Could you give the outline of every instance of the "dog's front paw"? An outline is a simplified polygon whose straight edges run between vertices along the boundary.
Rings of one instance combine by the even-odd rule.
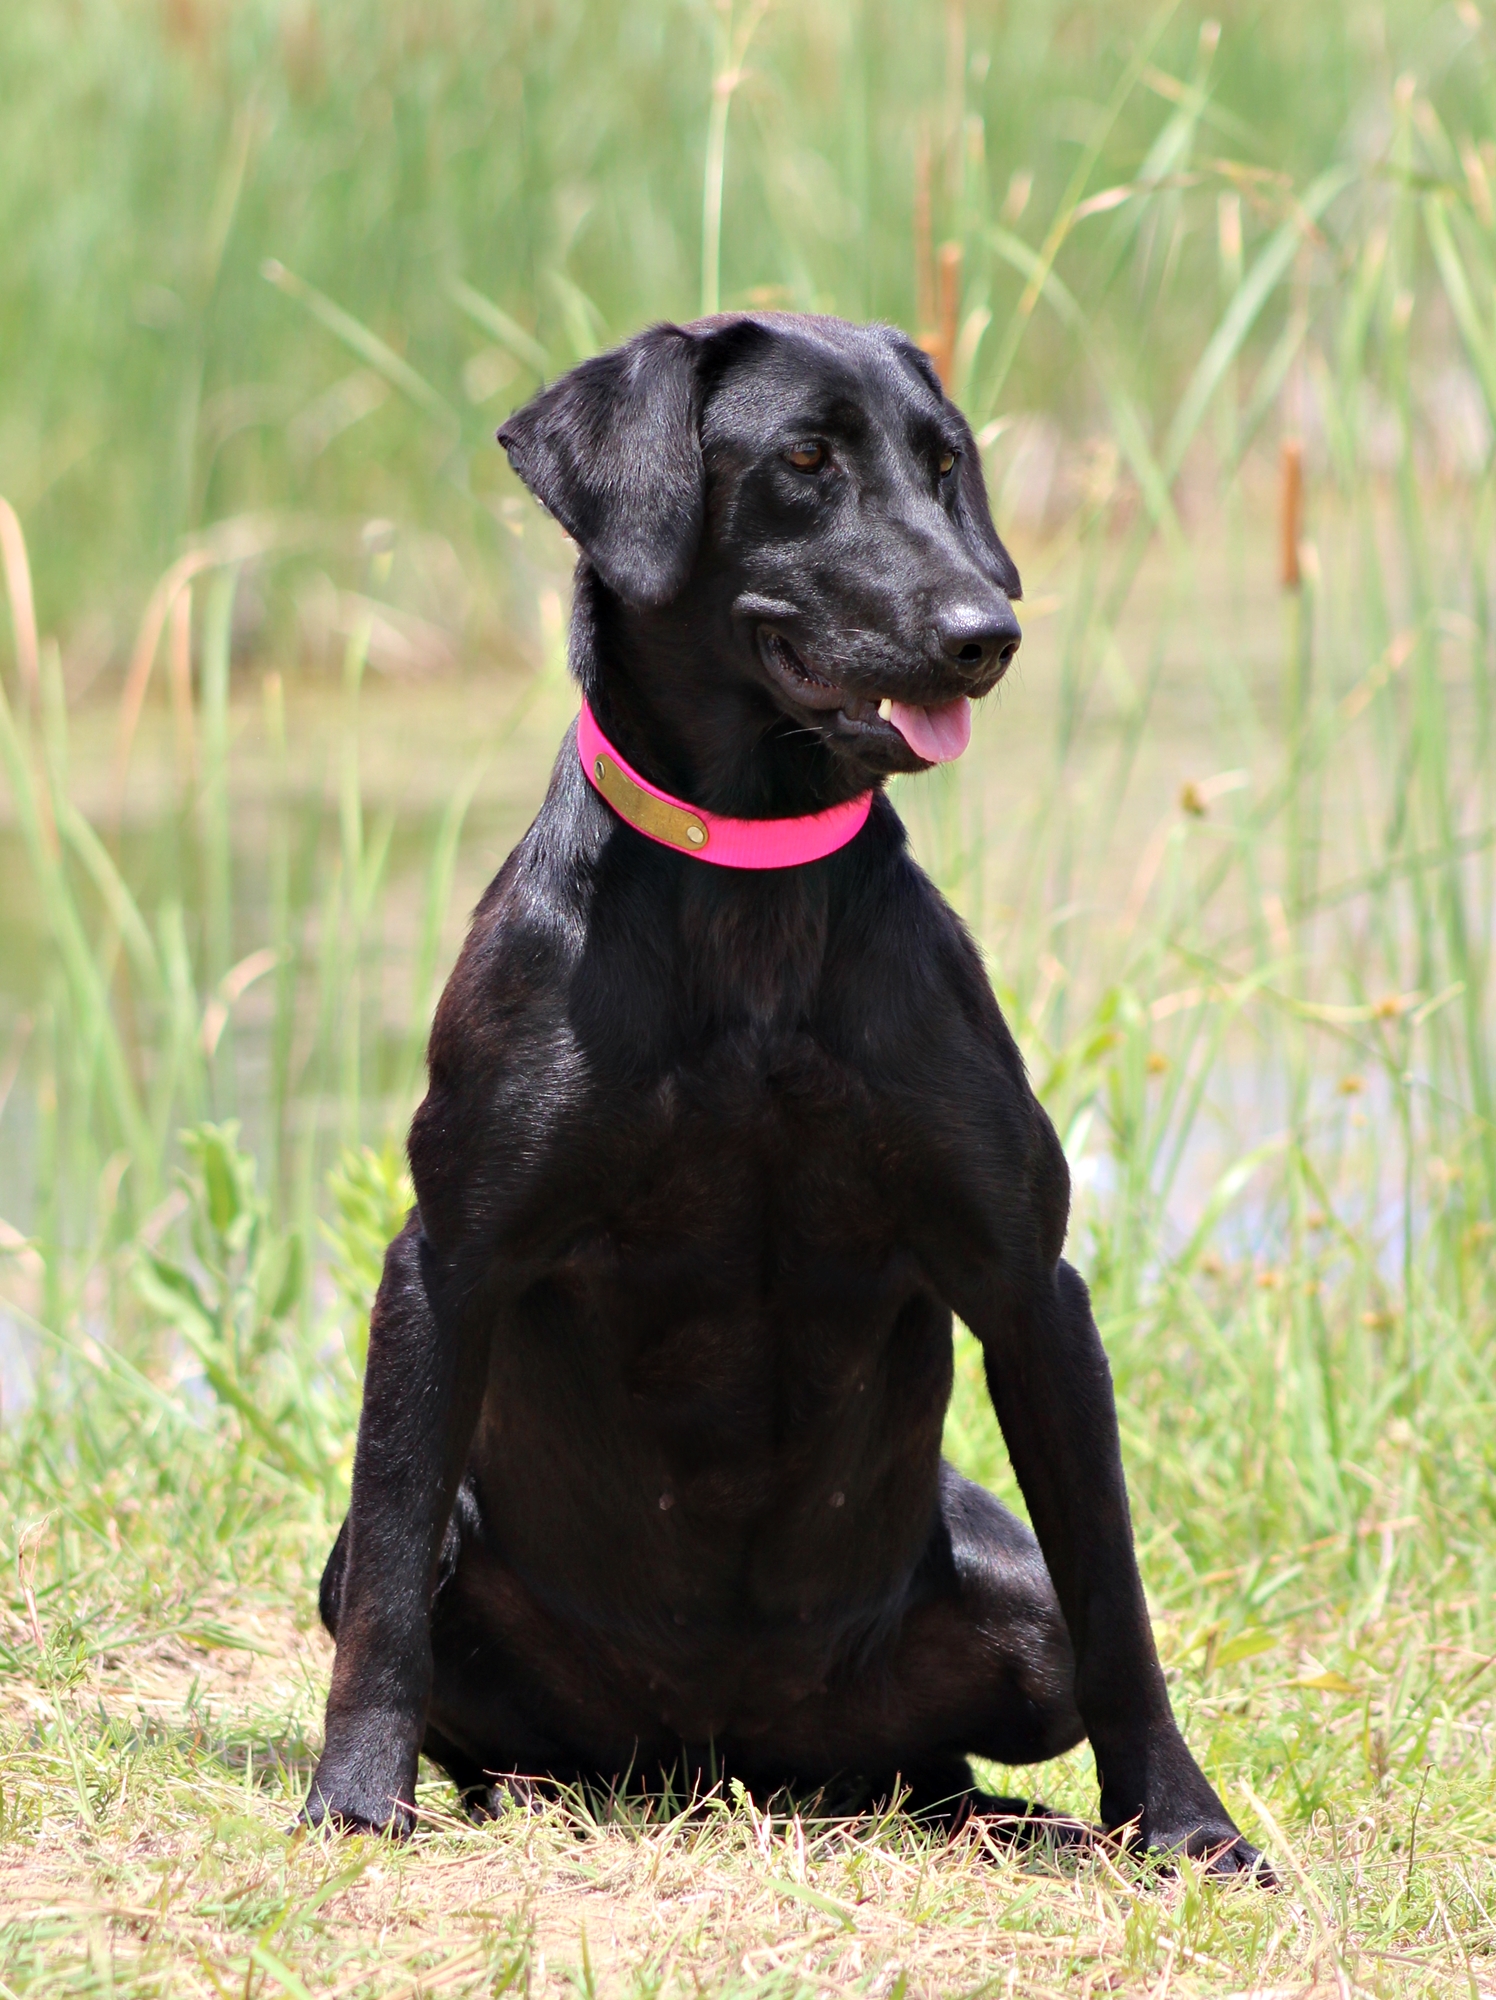
[[[1208,1874],[1220,1878],[1239,1878],[1265,1889],[1278,1889],[1279,1881],[1269,1860],[1227,1822],[1223,1827],[1196,1829],[1183,1843],[1184,1851],[1193,1858],[1205,1860]]]
[[[1183,1855],[1203,1863],[1210,1876],[1250,1881],[1265,1888],[1277,1888],[1277,1878],[1269,1862],[1241,1834],[1175,1728],[1170,1727],[1155,1738],[1146,1765],[1116,1772],[1117,1783],[1103,1786],[1103,1820],[1112,1839],[1135,1852],[1142,1850],[1163,1863]],[[1144,1802],[1140,1812],[1136,1803],[1140,1793]]]
[[[1277,1889],[1278,1880],[1269,1860],[1243,1836],[1220,1808],[1210,1814],[1152,1813],[1145,1816],[1140,1845],[1162,1861],[1181,1854],[1203,1862],[1210,1877],[1246,1880],[1262,1888]]]
[[[414,1831],[414,1769],[397,1771],[388,1767],[389,1760],[336,1754],[326,1751],[316,1770],[297,1824],[313,1828],[326,1826],[341,1833],[382,1833],[398,1839],[408,1838]],[[378,1767],[382,1761],[388,1766],[382,1776]]]

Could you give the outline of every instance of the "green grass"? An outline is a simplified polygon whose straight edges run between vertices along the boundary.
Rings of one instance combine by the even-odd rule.
[[[15,649],[0,656],[0,1994],[496,1992],[1496,1994],[1496,1282],[1491,948],[1496,886],[1491,427],[1496,419],[1496,39],[1475,8],[1195,12],[811,6],[758,21],[745,82],[708,105],[748,17],[662,8],[220,10],[181,0],[164,10],[14,8],[0,20],[5,232],[0,522]],[[1118,1864],[937,1847],[907,1823],[763,1822],[731,1795],[683,1813],[577,1799],[470,1831],[435,1778],[410,1849],[287,1837],[317,1742],[328,1649],[311,1626],[316,1574],[345,1497],[369,1294],[405,1194],[399,1156],[431,1004],[477,891],[534,809],[572,700],[559,665],[567,555],[481,438],[544,369],[652,316],[760,294],[919,324],[911,219],[920,143],[931,149],[932,238],[965,246],[957,373],[1028,588],[1022,661],[957,769],[898,788],[920,855],[973,925],[1075,1170],[1072,1256],[1090,1276],[1117,1383],[1142,1564],[1174,1696],[1205,1767],[1286,1880],[1274,1899]],[[965,1468],[1012,1497],[972,1344],[961,1336],[948,1446]],[[1308,440],[1302,589],[1279,590],[1277,439]],[[1094,1809],[1083,1753],[1036,1774],[1052,1803]]]

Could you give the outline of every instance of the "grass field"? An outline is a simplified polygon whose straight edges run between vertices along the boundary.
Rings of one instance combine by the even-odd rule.
[[[0,17],[0,226],[14,251],[0,280],[0,541],[11,622],[0,668],[0,1994],[1146,1994],[1496,1995],[1496,1131],[1491,952],[1496,889],[1496,24],[1480,6],[1172,9],[832,3],[763,12],[645,5],[127,5],[86,1]],[[1285,1882],[1271,1897],[1124,1863],[938,1844],[905,1820],[827,1824],[718,1796],[686,1809],[578,1799],[467,1829],[433,1777],[409,1848],[288,1836],[317,1744],[330,1650],[313,1626],[314,1582],[346,1496],[368,1297],[405,1194],[399,1152],[431,1005],[476,894],[533,811],[572,701],[562,669],[568,556],[484,438],[537,379],[641,321],[717,298],[878,313],[943,339],[1026,584],[1025,651],[959,767],[897,789],[920,856],[978,933],[1075,1175],[1071,1255],[1089,1275],[1115,1373],[1144,1574],[1174,1698],[1203,1765]],[[1011,1474],[964,1334],[947,1441],[958,1463],[1013,1500]],[[1083,1753],[1000,1781],[1089,1815],[1095,1783]],[[1286,520],[1284,466],[1302,460],[1305,511]]]

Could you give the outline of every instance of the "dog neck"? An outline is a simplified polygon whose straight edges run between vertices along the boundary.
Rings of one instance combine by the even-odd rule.
[[[658,611],[630,606],[608,591],[584,558],[577,566],[569,664],[603,733],[639,775],[673,798],[715,814],[748,820],[801,818],[847,803],[868,791],[869,780],[845,766],[819,738],[796,726],[779,711],[743,656],[747,640],[710,587],[689,587],[682,597]]]
[[[871,790],[818,813],[785,818],[743,818],[719,814],[678,799],[653,785],[629,765],[601,729],[585,696],[577,726],[576,743],[583,774],[617,814],[650,840],[714,866],[753,871],[780,870],[823,859],[853,840],[866,822],[872,803]]]

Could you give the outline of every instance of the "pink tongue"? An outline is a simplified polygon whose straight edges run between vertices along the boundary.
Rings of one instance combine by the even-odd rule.
[[[959,758],[969,744],[971,729],[971,710],[968,698],[960,697],[940,705],[916,706],[893,701],[889,718],[918,757],[930,763],[939,764]]]

